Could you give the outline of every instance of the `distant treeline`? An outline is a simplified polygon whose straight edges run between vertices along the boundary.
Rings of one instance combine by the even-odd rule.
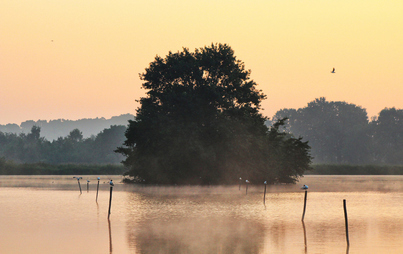
[[[89,138],[84,138],[82,132],[78,129],[74,129],[65,137],[59,137],[57,140],[49,141],[41,136],[41,128],[36,126],[31,127],[31,132],[27,134],[23,133],[17,134],[0,132],[0,157],[5,161],[11,161],[19,164],[28,163],[32,163],[61,164],[118,164],[125,158],[120,154],[114,152],[118,146],[122,145],[125,139],[124,133],[127,127],[122,125],[118,126],[114,125]]]
[[[54,165],[43,163],[27,163],[19,164],[12,162],[4,161],[6,160],[0,158],[0,175],[121,175],[125,172],[125,168],[121,165],[113,165],[109,164],[105,165],[99,165],[93,164],[89,165],[85,164],[66,164]]]
[[[10,123],[5,125],[0,125],[0,132],[7,133],[11,133],[18,134],[23,133],[28,134],[31,130],[33,126],[41,127],[41,136],[45,138],[50,141],[63,137],[67,136],[73,129],[78,129],[82,132],[83,138],[89,138],[96,135],[104,129],[108,128],[113,125],[121,125],[128,126],[128,120],[134,120],[134,115],[130,114],[121,114],[123,115],[113,117],[109,119],[101,118],[86,119],[72,120],[61,119],[46,121],[48,120],[40,120],[36,121],[30,120],[23,122],[19,125]]]
[[[394,108],[386,108],[380,112],[378,116],[373,118],[369,121],[366,110],[356,105],[338,101],[328,101],[324,98],[320,98],[308,103],[307,107],[296,109],[283,109],[277,112],[272,120],[281,119],[287,116],[288,120],[284,130],[297,137],[302,136],[304,141],[309,141],[313,158],[313,162],[317,164],[345,164],[366,165],[370,164],[383,165],[403,165],[403,110]]]
[[[403,165],[390,166],[386,165],[346,165],[324,164],[316,164],[312,166],[312,170],[306,172],[307,175],[403,175]]]

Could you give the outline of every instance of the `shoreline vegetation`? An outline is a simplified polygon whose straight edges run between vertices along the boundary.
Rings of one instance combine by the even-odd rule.
[[[6,161],[7,162],[0,160],[0,175],[123,175],[127,170],[123,165],[119,164],[61,164],[33,163],[20,163],[22,164]]]
[[[123,175],[128,170],[123,165],[119,164],[57,164],[59,165],[43,163],[17,163],[9,161],[0,160],[0,175]],[[403,165],[359,165],[337,164],[313,164],[311,170],[306,171],[304,175],[403,175]]]
[[[403,175],[403,165],[361,165],[339,164],[312,164],[312,170],[306,171],[304,175]]]

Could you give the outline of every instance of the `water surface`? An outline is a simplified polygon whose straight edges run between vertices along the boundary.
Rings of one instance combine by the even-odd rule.
[[[81,181],[82,195],[78,188],[77,181],[70,176],[0,176],[0,253],[188,253],[403,253],[403,176],[306,176],[295,186],[278,185],[269,187],[266,196],[266,206],[262,205],[264,185],[249,187],[247,195],[245,186],[214,187],[159,187],[129,186],[120,184],[121,176],[102,176],[98,200],[95,202],[97,180],[92,176],[84,176]],[[346,199],[349,223],[350,248],[347,250],[342,199]],[[298,188],[303,184],[309,185],[307,205],[304,223],[301,222],[304,197],[304,191]],[[108,180],[114,178],[115,186],[113,192],[111,215],[108,222],[109,187]],[[90,182],[88,193],[86,183],[87,178]]]

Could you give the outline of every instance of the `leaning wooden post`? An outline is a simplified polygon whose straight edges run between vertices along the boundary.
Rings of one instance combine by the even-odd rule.
[[[81,195],[82,193],[82,191],[80,183],[80,179],[82,179],[82,177],[78,177],[74,176],[75,177],[72,177],[77,179],[80,192]]]
[[[306,208],[307,194],[307,190],[305,190],[304,205],[302,217],[302,221],[304,221],[304,219]]]
[[[99,185],[100,181],[100,177],[98,177],[97,180],[98,180],[97,187],[96,199],[96,203],[98,198]]]
[[[347,214],[346,201],[347,200],[343,199],[344,214],[345,220],[345,226],[346,234],[347,246],[349,246],[349,240],[348,225],[348,218]]]
[[[266,193],[267,181],[264,181],[264,186],[265,186],[264,191],[264,195],[263,202],[265,206],[265,199]]]
[[[110,182],[110,196],[109,203],[108,216],[108,220],[109,218],[111,213],[111,209],[112,195],[113,187],[114,185],[111,179]]]

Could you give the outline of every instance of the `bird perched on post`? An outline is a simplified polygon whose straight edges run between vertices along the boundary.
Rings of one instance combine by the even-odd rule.
[[[112,178],[109,183],[111,185],[109,186],[114,186],[114,182],[113,184]]]
[[[301,188],[301,189],[305,189],[306,191],[308,188],[308,186],[307,185],[303,185]]]
[[[333,68],[333,71],[332,69],[331,73],[335,73],[335,68]]]

